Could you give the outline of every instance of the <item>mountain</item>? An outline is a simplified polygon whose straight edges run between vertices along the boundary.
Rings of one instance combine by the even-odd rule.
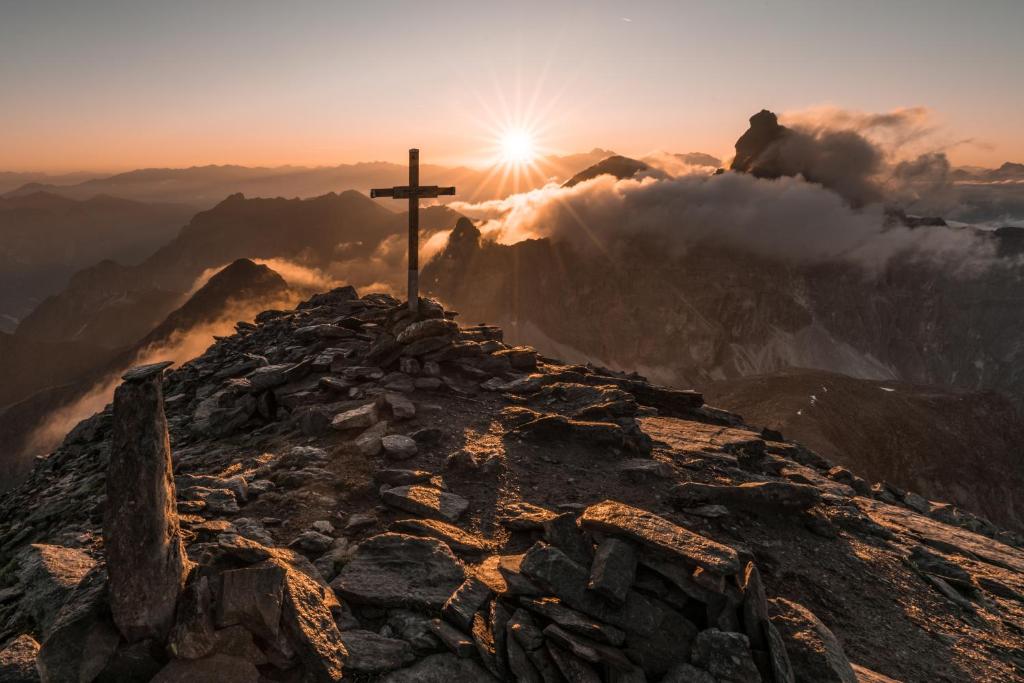
[[[394,213],[360,193],[350,191],[308,199],[247,199],[241,195],[232,195],[210,210],[197,213],[177,236],[136,266],[126,267],[107,261],[76,274],[67,288],[44,301],[20,323],[16,335],[44,341],[83,340],[110,348],[122,347],[137,339],[182,302],[199,278],[210,269],[217,269],[240,258],[296,260],[312,268],[325,268],[338,261],[367,260],[388,238],[406,232],[407,214]],[[454,213],[443,207],[431,207],[421,212],[421,227],[426,236],[455,222]],[[376,272],[374,278],[387,278],[388,272]],[[397,273],[401,267],[395,258],[392,265]],[[378,271],[386,271],[385,264],[378,264]]]
[[[297,291],[289,287],[282,277],[266,266],[241,258],[217,272],[181,305],[162,318],[143,327],[136,311],[131,311],[132,319],[122,330],[133,329],[133,336],[122,346],[97,348],[78,341],[45,342],[8,335],[0,337],[2,373],[6,380],[0,392],[0,489],[10,488],[26,475],[35,455],[53,446],[80,419],[108,402],[112,388],[110,381],[130,366],[155,354],[183,361],[208,346],[215,335],[230,332],[238,321],[248,320],[266,308],[294,305],[298,297]],[[119,315],[109,315],[109,321],[118,321]],[[129,317],[124,308],[121,317]]]
[[[663,173],[644,162],[619,155],[612,155],[578,173],[564,183],[562,187],[572,187],[580,183],[602,175],[610,175],[619,179],[630,178],[640,175],[652,175],[656,177],[664,177]]]
[[[461,327],[435,302],[425,301],[417,318],[395,299],[344,288],[317,295],[296,309],[264,313],[183,366],[164,375],[165,363],[135,368],[120,381],[113,404],[77,426],[17,489],[0,495],[0,673],[40,671],[44,680],[173,680],[587,681],[1014,681],[1023,672],[1024,561],[1021,538],[942,504],[867,483],[812,451],[704,405],[700,394],[655,386],[640,377],[561,362],[503,342],[494,326]]]
[[[406,184],[409,178],[407,165],[376,161],[325,167],[282,166],[278,167],[249,167],[234,165],[215,165],[185,168],[160,168],[140,169],[70,184],[36,182],[8,192],[6,196],[14,197],[43,190],[71,198],[84,199],[100,193],[148,202],[169,202],[186,204],[200,210],[213,207],[226,196],[240,193],[258,197],[313,197],[346,190],[366,192],[373,187],[385,187]],[[563,180],[613,153],[607,150],[595,149],[585,153],[544,156],[536,161],[536,172],[507,179],[495,168],[479,169],[461,166],[450,167],[433,164],[421,164],[421,177],[425,183],[456,186],[459,198],[475,201],[493,198],[543,185],[550,177]]]
[[[41,187],[48,185],[65,185],[76,184],[96,177],[101,174],[89,172],[75,172],[63,174],[51,174],[39,172],[22,172],[0,171],[0,195],[35,184]]]
[[[108,258],[123,263],[137,263],[170,240],[193,213],[187,206],[146,203],[99,195],[77,201],[47,192],[39,191],[0,199],[0,329],[10,330],[45,297],[58,291],[76,271]]]
[[[829,372],[794,369],[777,373],[707,383],[701,389],[710,403],[743,415],[746,420],[777,430],[839,464],[844,465],[873,480],[882,480],[932,499],[947,500],[960,507],[974,511],[1004,527],[1024,532],[1024,500],[1019,496],[1024,484],[1024,422],[1013,405],[1001,394],[919,385],[904,382],[857,379]]]

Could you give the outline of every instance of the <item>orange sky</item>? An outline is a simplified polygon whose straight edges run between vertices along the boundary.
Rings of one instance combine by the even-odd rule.
[[[638,157],[652,151],[702,151],[727,158],[749,115],[763,107],[784,112],[829,105],[872,113],[919,105],[930,109],[928,146],[946,150],[956,163],[985,165],[1024,160],[1024,93],[1017,70],[1024,61],[1024,3],[994,0],[979,7],[943,0],[859,4],[755,0],[725,3],[674,2],[365,3],[305,2],[138,3],[121,0],[64,4],[42,0],[7,6],[0,30],[0,170],[116,170],[152,166],[186,166],[212,163],[325,165],[379,159],[401,161],[408,146],[420,146],[431,162],[485,163],[499,131],[506,126],[533,128],[541,148],[553,152],[583,151],[598,146]]]

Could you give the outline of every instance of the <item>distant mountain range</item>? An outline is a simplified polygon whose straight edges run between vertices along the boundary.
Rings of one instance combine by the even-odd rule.
[[[136,264],[171,239],[194,211],[184,205],[144,203],[100,194],[81,201],[46,192],[34,192],[0,199],[0,331],[11,331],[18,320],[30,311],[45,297],[60,289],[74,272],[104,259],[112,259],[124,264]]]
[[[82,180],[65,178],[60,182],[31,181],[8,190],[4,196],[14,197],[41,192],[49,192],[76,199],[86,199],[102,194],[149,202],[169,202],[186,204],[198,209],[210,208],[230,195],[238,193],[258,197],[311,197],[352,189],[365,192],[373,187],[405,184],[409,178],[407,165],[387,162],[362,162],[328,167],[283,166],[279,167],[250,167],[234,165],[215,165],[184,168],[162,168],[140,169],[104,177],[94,177]],[[420,167],[421,183],[457,186],[457,199],[469,201],[489,199],[542,185],[549,180],[559,182],[615,153],[596,148],[589,152],[562,156],[552,155],[537,160],[534,169],[515,175],[502,173],[500,168],[479,169],[462,166],[450,167],[426,163]]]

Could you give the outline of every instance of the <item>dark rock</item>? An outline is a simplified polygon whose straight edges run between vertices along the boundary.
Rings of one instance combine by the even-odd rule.
[[[438,683],[477,682],[484,683],[497,680],[493,676],[473,660],[459,658],[451,654],[434,654],[421,660],[411,667],[389,673],[380,679],[380,683]]]
[[[221,628],[235,624],[244,626],[258,636],[270,642],[276,641],[279,635],[279,628],[284,600],[284,584],[287,567],[279,562],[269,560],[249,567],[223,572],[220,599],[217,604],[217,625]]]
[[[167,647],[170,654],[178,658],[197,659],[212,653],[215,645],[215,633],[216,629],[212,604],[213,598],[208,576],[198,576],[194,573],[181,596],[177,608],[177,617],[168,639]]]
[[[394,487],[385,491],[381,494],[382,500],[388,505],[410,513],[430,518],[438,519],[449,522],[454,522],[465,512],[469,505],[468,501],[460,496],[430,487],[415,485]]]
[[[260,677],[257,668],[250,662],[244,659],[223,654],[216,654],[206,658],[191,660],[174,659],[170,662],[153,678],[151,683],[259,683]]]
[[[37,633],[47,633],[63,604],[82,580],[96,565],[96,561],[80,550],[45,544],[31,544],[19,554],[19,584],[22,588],[21,609],[33,620]]]
[[[57,615],[38,653],[37,666],[42,681],[92,681],[106,666],[117,648],[120,637],[110,614],[106,572],[99,566],[88,573],[67,599]]]
[[[411,645],[407,641],[385,637],[371,631],[359,630],[341,632],[341,639],[348,653],[345,663],[347,671],[362,673],[379,673],[395,670],[411,664],[416,658]]]
[[[471,638],[461,631],[447,623],[439,619],[432,619],[430,625],[431,629],[435,636],[450,650],[457,656],[461,658],[468,658],[477,653],[475,644]]]
[[[669,557],[682,559],[722,575],[737,574],[740,569],[738,557],[735,550],[687,530],[647,511],[613,501],[605,501],[587,508],[581,516],[581,525],[586,529],[611,535],[621,536],[646,546]]]
[[[589,565],[593,558],[593,548],[591,542],[580,528],[577,522],[577,516],[572,513],[563,513],[545,521],[543,524],[545,540],[560,549],[574,561],[583,565]]]
[[[453,592],[461,585],[465,578],[464,569],[448,547],[438,540],[392,533],[375,536],[361,543],[331,585],[339,595],[358,603],[389,607],[407,607],[419,609],[440,610]]]
[[[164,640],[173,621],[176,602],[184,585],[189,565],[181,540],[175,503],[176,498],[167,425],[164,413],[160,373],[120,385],[115,392],[113,407],[114,423],[111,452],[106,479],[106,509],[104,521],[104,545],[109,577],[110,610],[119,630],[129,642],[150,638]]]
[[[748,510],[763,511],[805,511],[821,502],[821,493],[819,489],[810,485],[779,481],[746,483],[737,485],[722,485],[693,482],[686,482],[674,488],[672,494],[674,504],[683,508],[711,504],[722,504]]]
[[[520,650],[525,656],[531,666],[526,668],[521,661],[516,663],[516,668],[525,671],[527,677],[535,675],[544,683],[559,683],[562,679],[556,664],[545,646],[544,634],[526,611],[519,609],[514,612],[506,623],[506,645],[516,651],[514,657],[518,657]]]
[[[543,635],[554,643],[582,659],[591,663],[606,666],[610,668],[626,671],[633,669],[632,664],[621,651],[613,647],[589,640],[585,637],[564,630],[552,623],[543,630]]]
[[[688,651],[688,645],[696,631],[695,627],[662,603],[631,590],[622,606],[614,606],[588,589],[589,571],[584,567],[574,562],[558,549],[538,542],[527,552],[522,563],[523,572],[549,590],[571,607],[624,630],[647,639],[659,632],[672,639],[675,651],[684,653]]]
[[[770,619],[765,591],[758,569],[753,562],[749,562],[744,570],[743,584],[742,621],[752,649],[768,652],[769,671],[761,670],[762,678],[780,683],[794,683],[794,673],[781,635]]]
[[[625,634],[622,630],[599,621],[566,606],[559,599],[550,597],[540,598],[520,597],[519,602],[530,611],[540,615],[567,630],[613,646],[621,646],[625,640]]]
[[[857,683],[857,678],[839,642],[831,631],[814,615],[801,605],[781,598],[769,599],[771,620],[781,634],[797,681],[813,681],[823,683]]]
[[[427,652],[435,652],[441,644],[431,628],[431,618],[420,613],[403,609],[393,609],[388,612],[387,623],[398,636],[409,643],[416,652],[420,653]]]
[[[693,643],[692,663],[710,672],[718,681],[725,683],[760,683],[762,679],[753,658],[747,637],[739,633],[724,632],[717,629],[709,629],[699,633]]]
[[[469,576],[455,591],[441,609],[441,614],[448,620],[464,631],[469,631],[473,623],[473,616],[484,607],[494,594],[490,587],[475,576]]]
[[[167,659],[162,644],[152,639],[148,639],[120,647],[97,678],[97,683],[149,683],[163,667]]]
[[[604,540],[598,545],[591,568],[589,588],[617,604],[623,603],[634,581],[637,564],[636,552],[630,543],[613,537]]]
[[[524,438],[546,442],[554,440],[570,441],[573,443],[598,448],[606,448],[626,450],[643,450],[627,436],[627,433],[616,423],[575,420],[556,414],[542,416],[532,421],[513,428],[511,432]]]
[[[39,683],[40,679],[36,664],[36,660],[40,647],[34,638],[26,634],[18,637],[8,643],[0,652],[0,683]]]
[[[591,665],[572,654],[556,646],[548,644],[547,649],[552,658],[568,683],[600,683],[601,679],[599,674]]]
[[[706,671],[699,669],[688,663],[682,663],[676,665],[669,670],[662,679],[660,683],[716,683],[715,677]]]
[[[330,548],[334,540],[332,537],[314,530],[308,530],[303,532],[289,543],[289,547],[312,556],[317,556],[325,552]]]

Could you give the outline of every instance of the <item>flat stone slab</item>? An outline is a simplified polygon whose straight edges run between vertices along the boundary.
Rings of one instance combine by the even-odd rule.
[[[672,556],[681,558],[691,563],[722,575],[737,574],[741,568],[736,550],[692,532],[650,512],[611,500],[588,507],[581,516],[581,524],[585,529],[624,537]]]
[[[360,428],[364,429],[372,426],[379,421],[379,412],[375,402],[337,414],[332,420],[331,425],[334,430],[344,430]]]
[[[498,514],[500,524],[512,530],[541,530],[546,522],[555,518],[558,514],[545,508],[524,501],[509,505]]]
[[[417,485],[395,487],[385,490],[381,495],[382,500],[388,505],[407,512],[425,517],[451,522],[455,521],[467,510],[469,503],[466,499],[460,496],[430,487]]]
[[[490,545],[486,539],[439,520],[425,519],[407,519],[397,521],[391,525],[392,530],[418,536],[435,538],[444,542],[457,554],[478,555],[490,551]]]
[[[673,502],[682,507],[693,507],[711,504],[722,504],[746,509],[763,510],[805,510],[819,503],[821,499],[821,492],[816,487],[805,484],[779,481],[753,482],[736,485],[722,485],[686,482],[674,488],[672,494]]]
[[[354,554],[331,584],[338,595],[353,602],[388,607],[408,607],[416,609],[440,610],[451,595],[465,580],[465,569],[448,547],[438,540],[394,533],[385,533],[373,537],[360,544]]]
[[[140,381],[157,374],[161,372],[174,364],[174,361],[163,361],[150,364],[137,366],[131,368],[121,376],[124,381]]]

